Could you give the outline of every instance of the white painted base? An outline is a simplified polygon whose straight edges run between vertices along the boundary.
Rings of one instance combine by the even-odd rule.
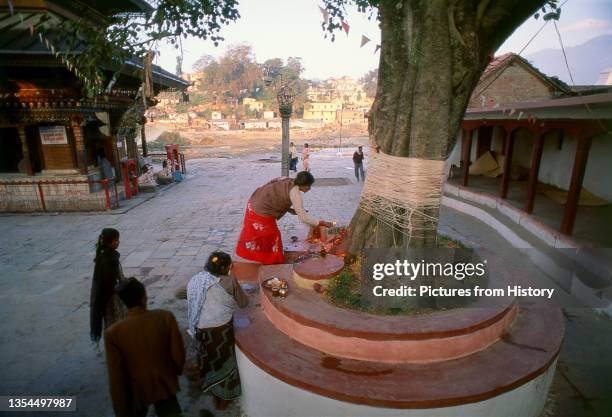
[[[548,370],[526,384],[508,392],[484,401],[457,406],[432,409],[403,409],[381,408],[355,404],[324,397],[288,384],[263,371],[252,362],[236,346],[236,352],[242,387],[242,395],[241,400],[242,408],[248,417],[519,417],[535,417],[539,415],[545,403],[556,366],[556,360]]]

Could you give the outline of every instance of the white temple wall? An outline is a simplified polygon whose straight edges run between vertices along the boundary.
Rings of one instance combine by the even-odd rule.
[[[558,132],[552,132],[545,137],[543,151],[538,178],[540,182],[555,186],[568,191],[576,152],[577,140],[571,136],[565,135],[562,140]],[[610,169],[612,162],[612,135],[600,135],[593,138],[586,169],[583,185],[589,191],[597,196],[612,202],[612,169]],[[531,155],[533,139],[531,132],[525,129],[518,129],[514,134],[513,165],[517,165],[528,169],[531,164]],[[451,164],[460,165],[461,157],[461,131],[457,141],[447,160],[447,167]],[[503,141],[501,128],[495,127],[493,133],[491,145],[492,151],[497,152],[501,151]],[[475,133],[472,141],[471,160],[475,160],[477,148],[477,134]]]

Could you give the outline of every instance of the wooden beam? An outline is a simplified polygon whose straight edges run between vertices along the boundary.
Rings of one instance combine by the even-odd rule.
[[[578,209],[579,199],[587,163],[591,142],[591,137],[583,135],[578,138],[578,142],[576,152],[569,189],[564,212],[563,219],[561,225],[561,232],[568,235],[572,234]]]
[[[79,119],[73,119],[71,122],[71,126],[74,138],[74,147],[76,159],[76,165],[81,175],[87,175],[88,172],[87,167],[87,152],[85,146],[84,140],[83,121]]]
[[[32,176],[34,175],[33,166],[32,168],[29,146],[27,141],[27,137],[24,126],[18,126],[18,134],[21,142],[22,154],[27,175]]]
[[[533,212],[535,196],[537,189],[539,169],[540,165],[543,148],[544,138],[544,134],[536,130],[532,147],[530,171],[527,192],[527,198],[525,206],[525,211],[530,214]]]
[[[512,130],[507,130],[505,134],[507,135],[506,146],[504,152],[504,157],[503,172],[501,181],[500,192],[500,196],[502,199],[506,199],[508,194],[509,182],[511,174],[512,160],[513,154],[514,136]]]
[[[502,145],[500,154],[503,155],[505,155],[506,145],[507,145],[508,133],[506,129],[504,128],[502,128]]]
[[[461,164],[462,164],[462,185],[466,187],[468,186],[468,181],[470,160],[472,141],[473,129],[463,130],[462,143],[463,147],[462,150],[463,152]]]
[[[145,132],[145,124],[147,123],[143,123],[141,127],[141,142],[143,158],[148,156],[148,149]]]

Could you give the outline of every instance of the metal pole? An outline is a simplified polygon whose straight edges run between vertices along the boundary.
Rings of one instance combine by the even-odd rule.
[[[289,117],[282,117],[282,155],[281,172],[281,176],[289,176]]]
[[[281,176],[289,176],[289,123],[292,112],[292,106],[294,98],[294,91],[287,85],[285,85],[277,91],[277,98],[279,106],[279,112],[282,119],[282,140],[281,149],[282,153],[281,168]]]
[[[343,116],[343,104],[341,104],[340,115],[340,119],[339,138],[339,147],[338,152],[342,151],[341,150],[342,144],[342,134]]]

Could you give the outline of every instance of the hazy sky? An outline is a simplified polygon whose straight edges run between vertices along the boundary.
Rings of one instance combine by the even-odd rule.
[[[241,18],[223,29],[224,41],[216,48],[212,42],[193,39],[183,40],[184,61],[182,70],[189,71],[194,62],[204,53],[219,57],[228,45],[245,42],[252,45],[258,62],[271,58],[302,57],[305,68],[304,77],[323,79],[334,76],[348,75],[359,78],[368,71],[378,66],[379,53],[374,54],[375,47],[380,41],[380,30],[375,19],[368,21],[367,16],[350,9],[347,20],[350,26],[349,35],[338,32],[334,43],[325,38],[321,27],[322,17],[316,0],[241,0],[239,8]],[[568,0],[562,9],[561,20],[557,23],[565,46],[573,46],[603,34],[612,34],[612,0]],[[542,19],[536,20],[531,16],[501,47],[497,53],[519,52],[543,24]],[[550,22],[521,55],[525,55],[547,48],[560,48],[553,26]],[[162,45],[155,62],[171,72],[175,72],[177,51],[169,45]],[[360,44],[362,34],[372,40],[361,49]]]

